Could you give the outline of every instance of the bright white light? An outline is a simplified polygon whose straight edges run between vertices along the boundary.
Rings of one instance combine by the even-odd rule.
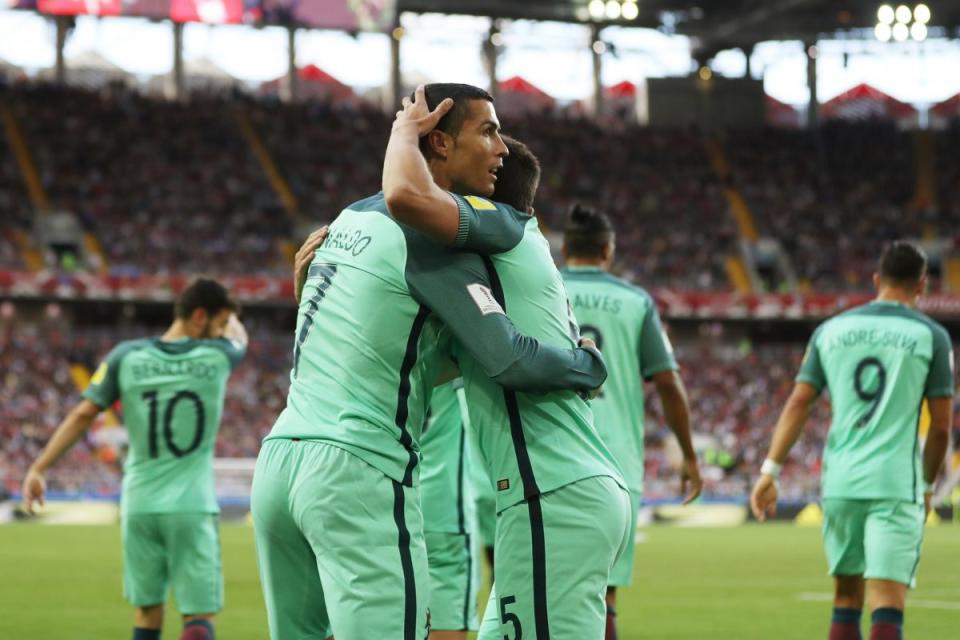
[[[639,9],[637,3],[629,2],[624,4],[622,8],[622,14],[624,19],[629,20],[634,20],[638,17],[639,13]]]
[[[912,25],[910,29],[910,33],[912,38],[917,41],[922,41],[926,39],[928,32],[926,25],[922,23],[917,22]]]
[[[924,4],[920,4],[915,7],[913,15],[915,21],[922,24],[926,24],[930,21],[931,17],[931,12],[928,6]]]
[[[903,42],[907,40],[909,36],[910,31],[906,24],[898,23],[892,27],[892,31],[893,39],[899,42]]]
[[[615,20],[619,18],[621,14],[621,6],[619,0],[609,0],[606,4],[605,10],[607,18],[611,20]]]
[[[593,43],[592,48],[595,53],[599,55],[603,55],[607,50],[607,46],[605,42],[598,40]]]
[[[496,32],[491,35],[490,40],[491,44],[497,47],[503,46],[504,42],[504,37],[500,32]]]
[[[895,13],[893,7],[890,5],[885,4],[880,6],[877,13],[878,21],[883,24],[890,25],[895,21]]]
[[[889,42],[892,36],[892,31],[890,25],[883,23],[878,23],[875,28],[875,35],[877,39],[883,42]]]
[[[600,20],[605,16],[606,6],[604,0],[591,0],[588,7],[591,17],[596,20]]]
[[[897,22],[902,23],[906,25],[911,21],[912,17],[912,13],[909,7],[905,5],[901,5],[897,7],[895,14]]]

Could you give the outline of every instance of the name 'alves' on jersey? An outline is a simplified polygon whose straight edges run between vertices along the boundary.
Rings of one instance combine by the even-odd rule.
[[[120,508],[124,514],[163,513],[217,513],[219,509],[215,492],[213,465],[214,448],[224,402],[227,381],[232,370],[244,356],[245,348],[225,339],[205,340],[183,339],[171,341],[150,338],[121,342],[107,356],[92,377],[82,396],[104,410],[120,398],[123,406],[123,421],[129,435],[129,451],[125,461]]]
[[[891,499],[919,502],[923,494],[918,432],[923,398],[950,397],[954,394],[952,349],[948,331],[922,313],[898,303],[875,301],[828,319],[814,332],[796,380],[814,386],[818,391],[826,386],[830,391],[833,417],[823,457],[822,491],[824,498]]]

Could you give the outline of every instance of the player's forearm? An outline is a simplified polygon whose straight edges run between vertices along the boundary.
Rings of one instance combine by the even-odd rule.
[[[96,414],[91,415],[81,407],[73,409],[58,427],[50,440],[38,457],[31,466],[31,470],[43,473],[74,445],[77,441],[91,426]]]
[[[459,210],[452,200],[434,181],[425,158],[419,148],[419,137],[417,127],[410,123],[399,123],[394,126],[386,151],[383,170],[382,185],[385,201],[392,216],[399,222],[414,228],[441,242],[451,244],[456,240],[459,230]]]
[[[935,429],[931,427],[928,433],[923,452],[923,457],[924,481],[929,485],[933,485],[942,466],[949,446],[949,431],[945,429]]]
[[[792,395],[779,418],[774,432],[767,458],[779,464],[783,464],[792,448],[802,432],[808,418],[811,406],[809,401]]]
[[[665,417],[668,426],[674,434],[685,458],[692,459],[696,457],[691,435],[689,404],[687,394],[681,379],[674,371],[669,371],[669,376],[659,376],[655,381],[657,391],[662,403]]]
[[[546,346],[530,338],[520,338],[520,356],[505,369],[491,378],[500,385],[513,390],[534,393],[544,393],[553,391],[568,390],[580,392],[588,392],[601,386],[607,377],[606,366],[599,352],[593,349],[562,349]]]
[[[239,319],[236,314],[231,314],[224,332],[224,337],[244,347],[248,345],[249,340],[247,331],[242,323]]]

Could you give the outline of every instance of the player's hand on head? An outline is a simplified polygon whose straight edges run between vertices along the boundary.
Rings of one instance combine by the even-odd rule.
[[[307,278],[309,267],[314,257],[316,251],[322,244],[328,235],[329,229],[327,225],[325,225],[311,233],[297,252],[295,256],[294,275],[294,291],[296,300],[299,305],[303,287]]]
[[[21,491],[25,509],[30,514],[34,514],[34,502],[44,507],[45,501],[45,493],[46,487],[45,480],[42,474],[31,469],[28,472],[24,480]]]
[[[778,489],[774,478],[768,474],[762,474],[758,479],[754,485],[750,500],[751,509],[755,518],[761,522],[765,521],[767,516],[775,516],[778,496]]]
[[[419,85],[415,91],[413,100],[405,96],[402,101],[402,109],[397,114],[394,127],[402,126],[406,124],[415,125],[419,136],[424,136],[435,128],[441,119],[452,108],[454,103],[451,98],[444,99],[434,110],[430,111],[425,95],[424,85]]]
[[[690,504],[699,497],[702,491],[703,483],[699,470],[698,462],[696,458],[689,459],[684,458],[681,469],[681,492],[684,496],[683,505]]]

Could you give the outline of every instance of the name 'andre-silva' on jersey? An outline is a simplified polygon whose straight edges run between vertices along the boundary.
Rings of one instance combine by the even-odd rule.
[[[245,354],[245,348],[225,339],[199,340],[187,338],[171,341],[149,338],[123,342],[116,346],[99,366],[83,396],[101,408],[107,408],[119,399],[123,407],[123,421],[129,435],[129,450],[124,466],[121,500],[123,514],[190,513],[219,513],[214,486],[213,457],[229,375]]]
[[[919,425],[924,398],[953,396],[954,391],[953,358],[950,336],[944,328],[920,312],[895,302],[875,301],[839,315],[823,323],[812,337],[796,380],[830,392],[833,417],[823,457],[822,491],[824,498],[891,499],[920,502],[923,495],[919,439]]]
[[[479,215],[460,198],[461,222],[457,247],[443,247],[396,223],[388,212],[382,193],[348,206],[331,225],[328,237],[311,262],[299,309],[288,403],[267,438],[300,438],[327,442],[354,454],[398,482],[410,487],[418,481],[419,439],[435,382],[449,360],[450,337],[457,337],[468,349],[491,384],[540,392],[561,389],[586,390],[598,386],[607,373],[598,353],[565,345],[558,349],[519,334],[510,319],[488,311],[489,276],[479,255],[467,251],[498,251],[520,234],[529,217],[514,212]]]

